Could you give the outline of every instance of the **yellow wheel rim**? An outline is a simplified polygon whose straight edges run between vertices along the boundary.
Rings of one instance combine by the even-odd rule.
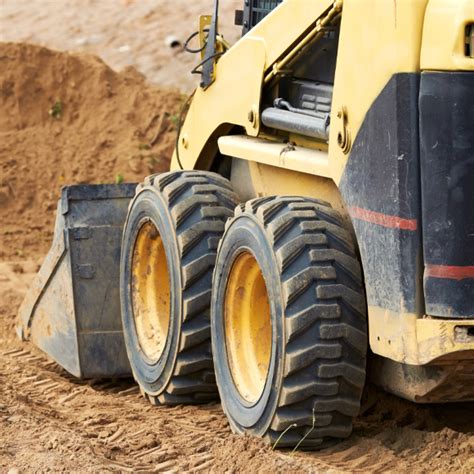
[[[250,403],[255,403],[262,395],[267,377],[270,364],[272,344],[272,329],[270,307],[266,285],[261,270],[254,256],[249,252],[244,252],[238,256],[232,267],[227,284],[225,296],[225,339],[229,366],[235,384],[241,396]]]
[[[133,315],[139,344],[146,357],[153,361],[157,361],[163,352],[166,342],[170,321],[170,280],[163,241],[155,225],[147,221],[139,230],[134,248],[132,260],[132,281],[131,288]]]

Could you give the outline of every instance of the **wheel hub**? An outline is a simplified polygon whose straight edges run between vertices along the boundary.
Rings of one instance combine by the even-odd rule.
[[[225,336],[229,366],[236,386],[241,396],[249,403],[256,403],[263,393],[269,369],[272,347],[272,328],[270,307],[266,285],[260,268],[254,256],[249,252],[243,252],[237,258],[232,267],[229,277],[225,295]]]
[[[162,239],[155,225],[149,221],[141,226],[136,239],[132,260],[132,283],[131,287],[133,314],[139,344],[146,357],[152,361],[156,361],[160,358],[166,343],[170,321],[170,279],[167,264],[166,255]]]

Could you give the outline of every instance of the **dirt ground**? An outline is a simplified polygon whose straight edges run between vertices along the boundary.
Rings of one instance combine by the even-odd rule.
[[[26,44],[0,44],[0,472],[59,471],[187,471],[242,472],[251,471],[356,472],[474,472],[474,403],[418,406],[368,387],[360,417],[356,421],[353,436],[339,445],[314,453],[274,451],[259,440],[232,435],[218,403],[196,407],[153,407],[143,400],[132,380],[75,380],[31,345],[18,342],[14,329],[17,309],[52,240],[55,205],[61,186],[66,183],[137,181],[145,175],[166,169],[174,144],[177,115],[184,98],[180,91],[193,86],[184,75],[192,63],[180,53],[167,49],[162,40],[169,33],[178,34],[187,20],[194,23],[182,33],[193,30],[196,13],[209,10],[210,1],[92,1],[0,0],[0,40],[28,41],[59,49],[81,50],[81,54],[73,55]],[[84,50],[99,54],[116,68],[127,67],[118,74],[97,57],[84,54]],[[129,43],[130,47],[127,61],[117,48]],[[101,41],[75,42],[76,38],[90,38],[100,34]],[[226,14],[239,2],[224,2]],[[156,33],[158,39],[152,48],[149,36]],[[148,64],[142,57],[145,53],[150,56]],[[148,78],[133,69],[136,65]],[[160,88],[148,85],[151,80]]]
[[[198,15],[212,13],[213,0],[33,0],[0,0],[0,41],[28,42],[62,50],[86,52],[99,55],[106,63],[115,69],[133,66],[146,76],[150,82],[164,86],[178,86],[182,90],[188,92],[195,86],[197,79],[189,73],[196,64],[196,56],[185,52],[181,48],[171,49],[165,46],[165,39],[170,35],[183,43],[190,34],[198,29]],[[221,0],[220,4],[221,32],[229,42],[233,43],[238,39],[241,29],[234,25],[234,10],[242,6],[244,0]]]

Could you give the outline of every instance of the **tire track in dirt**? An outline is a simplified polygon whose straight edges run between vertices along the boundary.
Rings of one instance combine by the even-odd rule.
[[[353,436],[336,446],[314,453],[274,451],[260,440],[233,435],[219,404],[196,406],[154,407],[144,400],[132,379],[77,381],[32,345],[18,341],[13,330],[16,311],[35,268],[32,262],[0,263],[0,285],[0,469],[15,467],[21,470],[89,470],[137,472],[185,471],[189,472],[224,471],[236,472],[252,470],[358,472],[391,470],[417,472],[435,471],[472,472],[474,450],[473,421],[473,404],[464,404],[459,407],[420,407],[372,389],[364,413],[356,422]]]
[[[211,447],[215,436],[224,436],[229,434],[226,421],[216,404],[206,407],[152,407],[142,399],[136,387],[131,380],[106,381],[94,380],[77,382],[54,363],[47,360],[36,348],[11,341],[15,347],[1,354],[4,369],[1,376],[9,379],[5,389],[14,400],[22,422],[27,426],[36,420],[46,421],[44,432],[40,436],[40,441],[45,441],[48,448],[56,449],[55,439],[47,439],[47,433],[59,430],[76,439],[79,432],[81,438],[75,440],[75,444],[87,445],[94,456],[97,468],[114,469],[126,471],[184,469],[195,472],[209,468],[215,461],[215,456],[204,448]],[[84,405],[84,398],[87,398],[87,409],[81,412],[80,407]],[[133,416],[123,417],[124,409]],[[180,449],[176,449],[176,444],[180,445]]]
[[[229,446],[221,446],[225,438],[234,438],[230,446],[241,446],[242,451],[248,450],[249,445],[257,445],[260,451],[274,458],[281,469],[309,468],[307,461],[271,451],[259,441],[236,437],[230,433],[226,420],[217,404],[200,407],[152,407],[141,398],[135,385],[130,380],[77,382],[54,363],[49,362],[36,348],[27,345],[22,347],[15,341],[11,342],[17,347],[1,354],[4,367],[3,375],[9,379],[9,388],[15,391],[12,395],[19,409],[21,420],[26,427],[36,421],[47,422],[39,441],[44,441],[48,449],[57,449],[55,438],[48,437],[48,433],[60,431],[74,439],[76,445],[87,446],[94,457],[93,468],[130,471],[186,470],[190,472],[198,472],[214,467]],[[80,412],[80,408],[87,397],[87,410]],[[123,410],[133,415],[123,420]],[[216,437],[220,438],[219,449],[215,447]]]

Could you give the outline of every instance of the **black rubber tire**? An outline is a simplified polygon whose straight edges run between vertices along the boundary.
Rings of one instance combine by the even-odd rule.
[[[202,403],[217,398],[211,351],[210,330],[210,310],[212,275],[215,263],[217,248],[226,220],[231,217],[238,200],[229,181],[214,173],[197,171],[177,171],[151,176],[138,186],[135,196],[130,205],[123,235],[120,279],[122,320],[127,351],[133,374],[143,394],[154,404]],[[140,228],[144,223],[152,221],[159,231],[164,244],[171,287],[170,299],[171,303],[168,336],[162,353],[157,361],[150,361],[141,350],[136,330],[131,299],[131,265],[135,242]]]
[[[213,280],[211,319],[213,354],[217,382],[223,408],[234,432],[262,437],[277,447],[298,447],[302,449],[314,449],[326,445],[333,440],[348,437],[352,430],[352,418],[358,414],[366,375],[367,330],[366,305],[361,268],[351,236],[340,215],[326,203],[299,197],[267,197],[250,201],[237,207],[234,219],[228,221],[219,249]],[[233,264],[240,253],[251,250],[261,269],[267,287],[272,323],[272,352],[265,387],[259,400],[251,405],[240,396],[230,372],[226,346],[224,301],[227,281]]]

